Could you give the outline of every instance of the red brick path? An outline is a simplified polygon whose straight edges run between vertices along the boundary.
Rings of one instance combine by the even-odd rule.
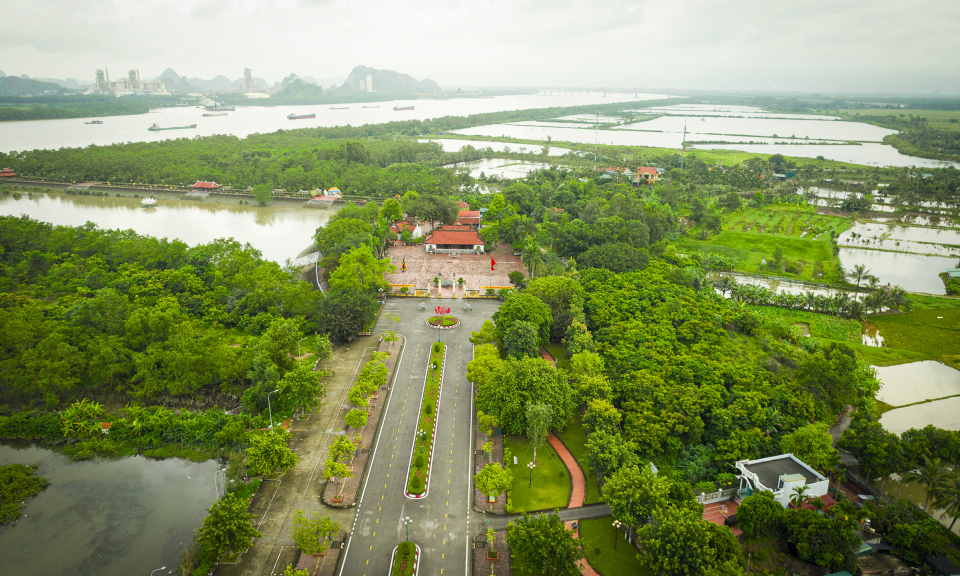
[[[572,487],[571,495],[568,508],[574,508],[581,507],[585,499],[585,494],[586,488],[584,475],[576,460],[562,442],[551,432],[548,437],[548,441],[558,454],[566,466],[571,479]],[[586,559],[580,560],[580,569],[581,573],[587,576],[601,576],[589,563]],[[567,529],[573,529],[571,522],[566,522]],[[574,536],[579,538],[579,530],[575,530]]]

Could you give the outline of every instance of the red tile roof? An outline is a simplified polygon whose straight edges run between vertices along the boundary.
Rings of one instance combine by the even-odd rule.
[[[636,171],[640,174],[652,174],[656,175],[658,173],[656,168],[650,167],[639,167]]]
[[[400,233],[405,230],[412,232],[416,229],[416,226],[405,220],[396,223],[391,226],[391,230],[395,232]]]
[[[214,182],[198,181],[190,188],[205,189],[213,189],[222,187],[223,186]]]
[[[459,207],[463,209],[469,209],[469,207],[470,207],[468,203],[463,201],[458,201],[456,202],[458,206]]]
[[[480,224],[480,211],[460,211],[458,215],[458,221],[465,224]]]
[[[7,168],[3,168],[5,169],[0,170],[0,177],[11,177],[16,176],[15,172],[11,169]]]
[[[467,245],[471,246],[480,245],[485,245],[484,241],[480,239],[476,231],[470,230],[457,230],[444,228],[436,231],[424,241],[425,243],[441,245]]]

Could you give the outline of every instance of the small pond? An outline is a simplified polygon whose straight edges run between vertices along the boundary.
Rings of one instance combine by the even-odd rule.
[[[895,406],[901,406],[931,399],[943,398],[960,394],[960,371],[939,362],[930,360],[884,367],[874,367],[882,386],[876,397],[883,402]]]

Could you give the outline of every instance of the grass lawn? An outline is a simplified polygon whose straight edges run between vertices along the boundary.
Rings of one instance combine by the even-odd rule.
[[[770,274],[762,265],[762,260],[772,261],[776,247],[781,246],[785,260],[795,262],[801,259],[805,264],[799,275],[784,273],[778,275],[812,281],[816,262],[822,263],[824,271],[823,281],[832,282],[840,279],[828,235],[822,236],[820,240],[765,233],[761,234],[752,229],[748,232],[726,231],[705,241],[697,241],[690,238],[680,239],[676,246],[683,251],[693,251],[731,255],[739,260],[735,269],[740,272]]]
[[[586,444],[587,438],[580,418],[577,414],[568,425],[566,430],[558,435],[568,449],[577,461],[581,468],[585,476],[587,487],[585,500],[584,504],[591,504],[601,502],[599,487],[595,475],[589,471]]]
[[[433,425],[436,414],[437,396],[442,374],[442,363],[445,344],[441,343],[432,343],[431,348],[431,364],[436,364],[437,368],[430,370],[426,382],[426,387],[420,412],[420,418],[418,430],[423,430],[427,433],[419,443],[422,446],[414,451],[408,479],[408,492],[412,494],[421,494],[427,489],[422,481],[419,487],[414,487],[412,481],[417,475],[426,480],[428,471],[426,464],[433,442]],[[420,454],[424,455],[423,466],[417,466],[417,458]]]
[[[616,549],[614,549],[614,533],[615,529],[612,525],[612,517],[582,520],[580,524],[580,534],[583,541],[588,562],[597,570],[606,576],[644,576],[650,573],[641,564],[637,557],[638,552],[635,547],[624,539],[622,531],[618,531]]]
[[[560,343],[550,343],[545,346],[546,349],[551,355],[555,359],[557,368],[568,369],[570,364],[569,355],[565,346]]]
[[[846,343],[861,343],[861,325],[858,321],[839,318],[831,315],[813,313],[808,311],[792,310],[777,307],[763,306],[750,306],[750,309],[757,313],[761,318],[780,318],[793,325],[805,324],[809,329],[810,337],[833,340]]]
[[[537,452],[537,466],[533,469],[532,488],[528,488],[530,481],[530,472],[526,464],[533,460],[533,447],[525,436],[505,435],[504,440],[505,448],[509,448],[519,463],[514,467],[510,458],[506,468],[514,474],[514,481],[510,496],[513,513],[528,511],[566,507],[569,503],[571,484],[566,468],[553,448],[546,441]]]
[[[960,110],[924,110],[902,109],[897,110],[883,109],[844,109],[839,111],[844,117],[858,115],[863,116],[901,116],[908,117],[911,115],[927,118],[927,123],[929,128],[939,130],[956,131],[960,131]],[[958,120],[958,122],[950,122],[951,119]],[[844,119],[853,120],[850,117]]]

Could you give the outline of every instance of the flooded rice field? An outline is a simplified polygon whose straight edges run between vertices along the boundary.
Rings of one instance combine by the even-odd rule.
[[[484,149],[489,147],[495,151],[502,151],[514,153],[532,153],[536,155],[542,154],[543,146],[530,144],[506,143],[487,141],[449,139],[421,139],[420,142],[436,142],[440,144],[446,152],[456,152],[468,145],[478,149]],[[571,151],[569,148],[551,147],[548,147],[548,156],[561,156]]]
[[[643,112],[651,114],[660,114],[680,116],[720,116],[750,118],[764,118],[810,120],[841,120],[839,116],[819,115],[806,115],[764,111],[759,108],[747,106],[735,106],[700,104],[681,104],[677,105],[644,109]]]
[[[523,178],[530,172],[534,170],[540,170],[550,168],[549,164],[534,162],[520,162],[513,160],[505,159],[485,159],[469,162],[463,162],[447,166],[447,168],[459,171],[465,169],[470,171],[470,175],[474,178],[479,178],[482,174],[488,177],[495,175],[501,178]]]
[[[624,130],[655,130],[665,132],[682,133],[686,125],[687,141],[714,140],[716,136],[756,136],[768,138],[789,138],[842,141],[881,142],[884,136],[896,133],[895,131],[863,123],[832,120],[799,119],[783,118],[754,118],[692,117],[664,116],[652,120],[624,125],[613,129]]]
[[[862,344],[867,346],[880,347],[884,346],[884,337],[880,334],[879,329],[876,324],[869,322],[863,322],[861,337],[862,341]]]
[[[901,406],[933,399],[937,399],[960,395],[960,371],[939,362],[930,360],[884,367],[874,367],[882,386],[876,397],[883,402],[895,406]]]
[[[900,286],[908,291],[939,295],[946,294],[945,287],[938,274],[948,269],[955,268],[957,263],[957,257],[934,256],[847,247],[841,245],[839,249],[840,264],[844,270],[850,270],[857,265],[864,265],[873,275],[877,276],[882,285]]]
[[[879,422],[887,431],[899,435],[912,428],[921,428],[929,424],[945,430],[960,430],[960,397],[953,397],[935,401],[898,408],[887,412],[882,415]]]

